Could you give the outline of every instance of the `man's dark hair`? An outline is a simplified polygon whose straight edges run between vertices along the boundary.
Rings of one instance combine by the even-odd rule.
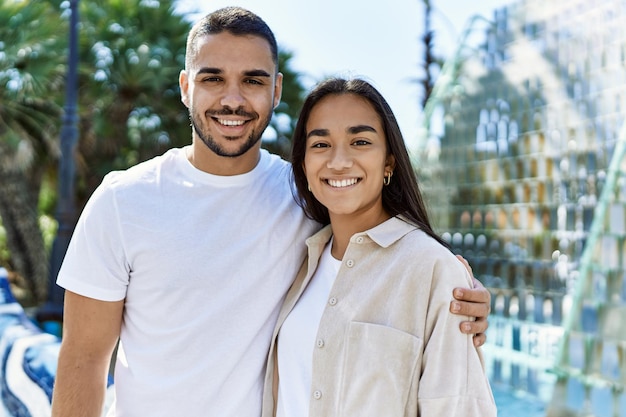
[[[238,36],[251,35],[261,37],[267,41],[271,49],[272,57],[278,72],[278,49],[276,40],[272,31],[266,23],[257,15],[250,11],[240,7],[227,7],[216,10],[194,24],[188,36],[186,50],[186,60],[185,64],[188,69],[193,59],[198,52],[197,41],[202,36],[227,32]]]

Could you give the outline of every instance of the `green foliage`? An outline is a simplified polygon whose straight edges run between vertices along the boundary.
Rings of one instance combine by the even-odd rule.
[[[39,194],[38,207],[38,212],[44,215],[53,216],[56,208],[57,200],[57,196],[56,183],[51,180],[50,175],[45,175],[43,178]]]
[[[6,267],[9,265],[10,255],[8,250],[7,241],[6,231],[4,228],[0,219],[0,267]]]
[[[63,85],[65,43],[59,40],[57,33],[65,30],[64,22],[48,15],[57,16],[53,4],[45,1],[28,2],[24,1],[5,1],[0,4],[0,140],[3,145],[3,153],[10,161],[17,169],[26,169],[46,161],[49,153],[55,154],[56,146],[54,142],[56,131],[55,125],[61,113],[59,93]]]
[[[39,218],[39,226],[42,232],[45,247],[47,252],[50,253],[58,227],[58,222],[52,216],[43,214]]]
[[[190,24],[183,17],[174,13],[174,1],[152,1],[138,0],[122,1],[98,0],[81,3],[81,75],[80,82],[81,136],[79,146],[79,184],[80,200],[85,200],[99,183],[104,175],[112,170],[123,169],[161,153],[166,149],[189,143],[190,133],[186,108],[180,102],[178,87],[178,75],[184,64],[185,43]]]

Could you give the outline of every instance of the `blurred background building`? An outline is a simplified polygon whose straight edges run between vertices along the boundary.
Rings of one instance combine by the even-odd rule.
[[[486,353],[491,381],[537,398],[546,404],[546,416],[626,416],[626,295],[624,262],[626,231],[626,159],[626,0],[526,0],[495,11],[493,23],[476,18],[468,23],[455,56],[445,64],[426,107],[424,132],[415,150],[415,161],[437,230],[445,235],[456,251],[470,261],[476,275],[492,292],[492,311]],[[485,31],[485,42],[479,49],[469,47],[467,40],[476,30]]]

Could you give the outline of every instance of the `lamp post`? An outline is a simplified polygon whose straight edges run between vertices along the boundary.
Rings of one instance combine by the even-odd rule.
[[[56,284],[56,279],[69,244],[76,220],[74,182],[75,184],[75,169],[74,152],[78,138],[77,92],[78,86],[78,6],[79,0],[70,0],[69,51],[66,85],[66,98],[60,139],[61,145],[61,154],[59,163],[58,182],[58,196],[56,217],[58,222],[58,229],[53,243],[50,264],[47,300],[37,314],[38,322],[62,322],[64,290]]]

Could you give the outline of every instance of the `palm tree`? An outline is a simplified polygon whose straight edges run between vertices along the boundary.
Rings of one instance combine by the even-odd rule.
[[[33,302],[41,301],[45,296],[47,273],[46,253],[38,222],[38,198],[42,177],[59,154],[58,146],[55,141],[61,109],[59,104],[63,82],[63,44],[56,35],[65,22],[51,17],[58,14],[49,2],[4,1],[0,3],[0,215],[6,234],[6,243],[11,254],[11,268],[19,274],[32,297]]]

